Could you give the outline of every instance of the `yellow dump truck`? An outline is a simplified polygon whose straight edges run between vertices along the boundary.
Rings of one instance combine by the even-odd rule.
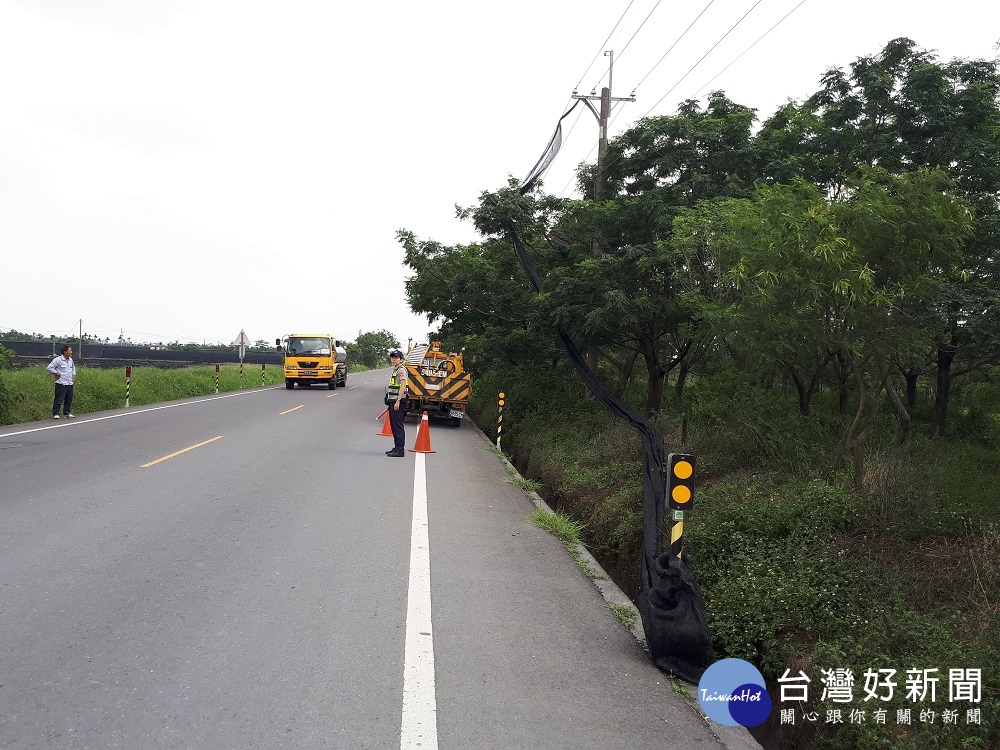
[[[442,350],[440,342],[414,345],[406,354],[405,361],[407,372],[407,409],[418,414],[427,410],[428,415],[449,418],[453,426],[460,427],[471,398],[471,376],[464,368],[462,352],[446,352]]]
[[[293,333],[276,340],[277,349],[284,353],[284,375],[286,389],[293,389],[296,383],[301,387],[308,387],[314,384],[324,385],[331,389],[347,386],[347,354],[340,341],[327,334],[311,334]]]

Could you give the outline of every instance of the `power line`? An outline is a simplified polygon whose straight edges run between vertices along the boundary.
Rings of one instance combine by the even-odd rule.
[[[647,116],[658,107],[660,103],[690,75],[718,46],[720,44],[760,5],[763,0],[758,0],[725,34],[690,68],[643,116],[643,118]]]
[[[681,41],[715,1],[711,0],[708,3],[685,30],[675,41],[659,60],[652,67],[633,89],[633,91],[637,91],[642,84],[663,61],[676,46]]]
[[[672,92],[760,5],[763,0],[757,0],[752,7],[741,16],[683,76],[641,117],[646,117],[659,106],[666,97]],[[806,0],[801,1],[700,88],[695,93],[696,95],[713,82],[761,41],[792,15]],[[646,80],[709,9],[715,0],[710,0],[664,54],[650,69],[633,89],[634,92]],[[659,5],[659,0],[629,40],[622,52],[628,47]],[[562,198],[575,180],[575,174],[569,180],[558,195]],[[594,151],[593,146],[583,161],[589,160]],[[621,110],[610,120],[613,124]],[[593,60],[587,70],[593,66]],[[620,24],[621,18],[615,28]],[[610,33],[608,39],[612,38]]]
[[[582,82],[602,52],[633,4],[634,4],[635,0],[630,0],[629,4],[611,31],[603,44],[599,48],[593,59],[581,76],[580,79],[574,89],[578,91]]]
[[[619,60],[629,46],[648,21],[651,16],[659,6],[662,0],[657,0],[656,3],[622,49],[619,53]],[[596,84],[591,88],[595,89],[603,81],[604,77],[603,74]]]
[[[696,96],[713,82],[761,41],[779,26],[800,7],[807,1],[805,0],[799,0],[801,1],[763,34],[714,76],[697,90],[692,96]]]
[[[796,5],[759,37],[738,55],[737,57],[732,60],[714,76],[700,88],[693,94],[696,95],[702,91],[720,76],[748,52],[786,20],[806,2],[806,0],[800,0],[797,5]],[[758,0],[758,2],[747,11],[715,44],[709,51],[705,53],[699,61],[693,66],[688,71],[681,79],[677,81],[671,89],[667,91],[647,113],[643,117],[648,116],[650,112],[658,106],[663,100],[672,91],[709,55],[736,27],[740,25],[753,10],[759,5],[762,0]],[[572,181],[572,179],[558,196],[563,198],[563,194],[569,186]],[[584,161],[590,158],[590,156],[593,152],[593,148],[592,148]],[[615,160],[610,162],[607,166],[609,167],[619,160]],[[663,58],[654,65],[654,68],[661,63]],[[708,6],[703,10],[702,14],[707,10]],[[709,1],[710,6],[714,0]],[[701,15],[699,14],[699,17],[695,19],[695,23]],[[686,29],[685,34],[688,33]],[[643,81],[646,80],[644,76]],[[688,30],[691,28],[689,25]]]

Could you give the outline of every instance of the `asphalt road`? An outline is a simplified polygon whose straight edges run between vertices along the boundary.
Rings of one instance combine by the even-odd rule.
[[[351,376],[348,389],[259,389],[0,429],[0,748],[233,748],[562,748],[720,748],[715,733],[655,668],[556,539],[525,521],[533,508],[475,427],[430,423],[432,453],[386,458],[391,439],[377,436],[385,372]],[[407,422],[407,447],[413,447],[417,425]]]

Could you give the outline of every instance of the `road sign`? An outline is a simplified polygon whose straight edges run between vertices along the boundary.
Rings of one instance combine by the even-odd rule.
[[[231,344],[239,347],[239,355],[241,362],[244,358],[246,350],[252,343],[244,330],[241,329],[240,333],[236,339]]]

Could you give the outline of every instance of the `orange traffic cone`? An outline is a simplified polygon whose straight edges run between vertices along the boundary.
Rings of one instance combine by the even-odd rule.
[[[431,453],[436,452],[431,449],[429,430],[429,423],[427,411],[423,411],[414,447],[409,452],[426,453]]]
[[[385,413],[385,417],[381,432],[377,436],[393,436],[390,422],[389,409],[386,409],[384,413]]]

